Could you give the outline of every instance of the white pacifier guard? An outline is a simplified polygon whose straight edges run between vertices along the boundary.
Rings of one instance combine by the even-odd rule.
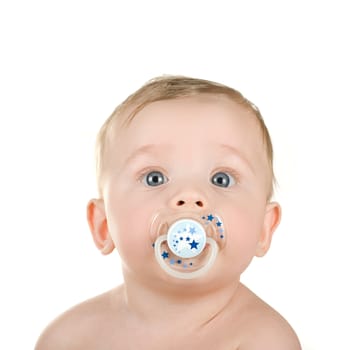
[[[193,214],[186,217],[171,217],[159,215],[155,221],[151,228],[159,234],[154,244],[154,249],[155,257],[160,266],[165,272],[174,277],[182,279],[190,279],[197,278],[204,275],[213,265],[215,261],[220,247],[223,247],[225,239],[222,220],[217,216],[211,214],[207,215],[200,215],[198,219],[192,218]]]

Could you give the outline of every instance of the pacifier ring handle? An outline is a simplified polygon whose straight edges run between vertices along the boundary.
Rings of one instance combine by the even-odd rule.
[[[210,244],[210,254],[206,264],[202,267],[197,270],[190,272],[183,272],[176,270],[170,268],[165,261],[164,257],[161,252],[161,247],[162,243],[168,241],[168,237],[166,234],[159,236],[154,245],[155,255],[157,261],[164,271],[170,275],[177,278],[184,279],[192,279],[200,277],[206,273],[211,268],[215,261],[218,253],[218,246],[215,240],[209,237],[206,238],[206,243]]]

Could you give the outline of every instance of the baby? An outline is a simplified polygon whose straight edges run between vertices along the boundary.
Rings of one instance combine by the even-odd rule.
[[[38,340],[36,350],[76,349],[93,350],[132,349],[155,350],[159,349],[294,350],[301,349],[297,336],[285,319],[240,282],[240,277],[254,256],[262,257],[269,249],[273,233],[280,222],[281,212],[279,204],[271,201],[274,180],[273,167],[273,152],[270,137],[259,110],[236,90],[214,82],[178,76],[166,76],[152,80],[126,99],[105,122],[99,133],[97,143],[97,173],[99,197],[88,202],[87,218],[95,244],[102,254],[109,254],[116,248],[122,261],[124,284],[99,296],[73,307],[50,324]]]

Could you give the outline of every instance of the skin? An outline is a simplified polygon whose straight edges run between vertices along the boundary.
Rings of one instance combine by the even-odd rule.
[[[300,349],[300,344],[292,328],[279,314],[240,283],[240,276],[254,256],[263,256],[269,249],[273,233],[280,222],[281,210],[278,204],[267,200],[271,178],[260,129],[253,114],[226,97],[209,95],[204,95],[184,99],[155,102],[147,106],[136,115],[129,125],[121,127],[116,121],[107,149],[102,198],[90,200],[88,207],[88,220],[95,243],[104,255],[116,248],[123,262],[124,285],[85,302],[66,312],[50,325],[39,339],[36,349],[176,349],[180,347],[198,349]],[[215,210],[224,220],[227,240],[214,265],[206,275],[194,280],[180,280],[166,274],[155,261],[149,226],[161,207],[173,212],[187,211],[195,214]],[[153,170],[163,173],[165,182],[158,186],[147,186],[146,175]],[[230,174],[230,187],[218,187],[211,180],[218,171]]]

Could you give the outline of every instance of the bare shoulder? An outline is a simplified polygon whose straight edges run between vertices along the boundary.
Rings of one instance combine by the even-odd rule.
[[[242,350],[268,349],[271,350],[301,350],[301,345],[295,332],[288,322],[275,310],[258,297],[246,287],[242,286],[242,291],[245,301],[242,305],[242,309],[241,311],[244,316],[240,325],[242,337],[241,345],[238,349]]]
[[[111,321],[111,317],[116,314],[116,309],[118,308],[116,295],[120,292],[115,289],[83,302],[73,307],[65,312],[50,323],[39,337],[36,345],[35,350],[64,350],[89,349],[94,347],[99,334],[103,333],[104,325]]]

